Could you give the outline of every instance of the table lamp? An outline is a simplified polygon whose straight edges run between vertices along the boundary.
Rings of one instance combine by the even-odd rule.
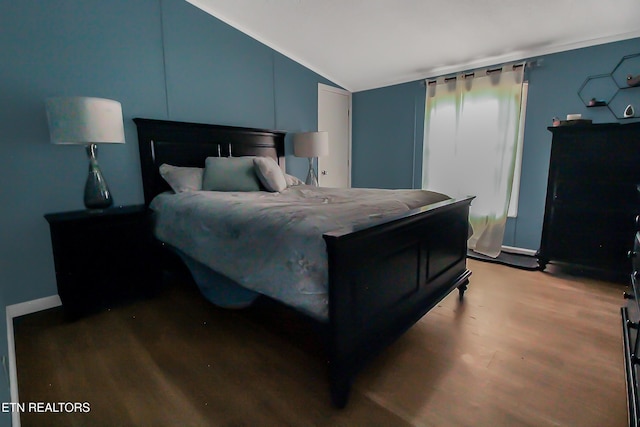
[[[111,193],[97,163],[97,144],[114,143],[125,143],[121,103],[113,100],[89,97],[55,97],[46,100],[46,107],[51,143],[56,144],[85,145],[89,161],[89,172],[84,191],[84,203],[87,209],[102,209],[107,208],[113,204]]]
[[[324,131],[318,131],[316,132],[311,132],[297,133],[293,135],[294,153],[295,157],[307,157],[309,160],[309,171],[305,183],[308,185],[318,186],[318,178],[313,165],[313,159],[317,157],[324,156],[329,153],[329,141],[328,132]]]

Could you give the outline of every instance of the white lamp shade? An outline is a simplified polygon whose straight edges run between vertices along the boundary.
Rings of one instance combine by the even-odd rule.
[[[329,136],[327,131],[319,131],[317,132],[313,132],[297,133],[293,135],[294,155],[297,157],[319,157],[328,155],[329,151]]]
[[[51,142],[55,144],[81,144],[85,145],[95,143],[124,143],[125,141],[121,104],[116,101],[102,98],[82,97],[56,97],[45,100]]]

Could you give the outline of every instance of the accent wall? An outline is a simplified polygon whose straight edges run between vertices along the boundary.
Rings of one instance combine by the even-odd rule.
[[[0,355],[5,358],[2,361],[2,373],[0,373],[0,403],[5,402],[10,402],[10,383],[8,369],[9,368],[8,363],[7,354],[8,344],[5,336],[6,326],[6,316],[4,311],[5,303],[3,288],[0,288],[0,306],[3,310],[0,310],[0,326],[2,333],[0,333]],[[11,414],[8,412],[0,412],[0,426],[11,426]]]
[[[551,133],[547,130],[554,116],[564,119],[567,114],[580,113],[584,119],[592,119],[594,123],[631,122],[639,119],[617,119],[608,107],[587,108],[578,93],[588,77],[611,73],[623,57],[640,53],[640,38],[632,39],[532,58],[538,65],[527,69],[526,76],[529,83],[518,216],[508,220],[506,233],[503,241],[504,245],[534,250],[538,250],[542,228],[551,142]],[[423,80],[356,93],[353,96],[353,151],[352,182],[355,187],[419,188],[421,184],[425,102],[426,90]],[[623,93],[624,99],[616,97],[619,105],[610,105],[620,118],[627,103],[635,103],[636,117],[640,117],[640,99],[636,88]],[[468,172],[469,179],[473,179],[472,173]]]

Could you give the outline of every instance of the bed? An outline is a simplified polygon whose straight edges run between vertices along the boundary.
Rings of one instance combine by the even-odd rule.
[[[471,274],[466,265],[469,205],[474,197],[459,199],[440,198],[401,212],[385,211],[384,215],[372,214],[364,220],[346,224],[336,229],[319,228],[318,238],[322,243],[326,292],[324,310],[297,306],[289,301],[282,301],[297,308],[304,315],[314,317],[321,324],[326,350],[331,397],[334,405],[341,408],[346,405],[353,380],[362,367],[401,335],[448,294],[457,289],[462,300]],[[160,174],[160,165],[167,164],[180,167],[204,168],[206,158],[255,156],[272,158],[285,172],[285,133],[270,130],[136,118],[145,204],[153,207],[178,198],[167,196],[170,187]],[[373,190],[346,189],[342,190],[317,189],[299,185],[275,195],[257,193],[253,196],[270,203],[275,196],[282,207],[288,204],[286,197],[307,197],[310,203],[339,197],[350,198],[353,192],[362,193],[375,200],[379,195],[366,193]],[[187,195],[185,199],[210,196],[203,191]],[[288,241],[292,236],[277,230],[278,238]],[[235,257],[241,258],[247,254],[229,252]],[[405,193],[403,197],[414,198],[415,193]],[[256,224],[245,221],[247,229]],[[396,190],[378,190],[385,194]]]

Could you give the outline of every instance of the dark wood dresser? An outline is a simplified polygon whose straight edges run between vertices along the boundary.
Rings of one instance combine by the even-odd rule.
[[[633,250],[628,253],[631,260],[631,272],[629,280],[629,290],[623,294],[627,303],[621,309],[624,358],[626,383],[627,387],[627,397],[629,426],[636,427],[640,426],[640,403],[638,393],[638,382],[640,371],[640,361],[638,353],[640,342],[639,338],[640,330],[640,214],[636,221],[637,228],[633,246]]]
[[[630,262],[626,254],[632,248],[635,229],[635,218],[640,211],[640,194],[637,189],[640,184],[640,122],[625,124],[569,125],[549,128],[553,135],[543,228],[540,248],[537,255],[540,268],[544,269],[548,263],[556,261],[578,266],[586,271],[598,271],[620,280],[629,280]]]

